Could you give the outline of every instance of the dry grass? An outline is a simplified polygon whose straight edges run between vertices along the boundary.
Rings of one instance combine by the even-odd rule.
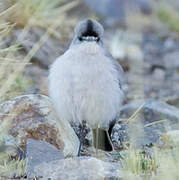
[[[12,177],[14,176],[19,177],[23,177],[24,175],[25,161],[23,160],[17,160],[13,159],[6,153],[1,152],[0,155],[0,179],[3,178],[9,179],[8,178],[8,177]]]
[[[25,160],[16,160],[11,158],[8,154],[4,153],[0,153],[0,179],[3,178],[9,179],[7,178],[12,177],[14,176],[17,177],[23,177],[24,175],[25,164]]]
[[[52,34],[59,38],[60,34],[56,30],[59,25],[63,25],[66,16],[65,12],[78,4],[78,1],[74,1],[66,3],[61,0],[42,0],[44,1],[38,0],[26,0],[28,1],[20,0],[15,0],[11,1],[7,1],[4,6],[9,8],[1,12],[0,17],[2,18],[2,22],[0,25],[0,32],[1,36],[0,41],[0,45],[3,44],[3,41],[8,34],[13,28],[18,26],[24,29],[18,38],[23,39],[26,35],[31,27],[36,25],[44,27],[46,31],[42,36],[40,40],[36,43],[25,57],[19,54],[17,50],[18,50],[19,46],[17,42],[13,42],[11,46],[4,48],[0,48],[0,81],[2,85],[0,87],[0,100],[7,99],[3,97],[11,97],[18,89],[25,90],[29,81],[29,80],[25,78],[21,74],[25,66],[30,63],[30,61],[33,56],[41,46],[48,38]],[[7,92],[12,94],[11,96],[7,96]]]
[[[78,1],[74,1],[56,0],[24,0],[8,0],[6,4],[6,9],[8,6],[10,10],[5,10],[8,12],[5,14],[5,18],[6,18],[8,22],[14,23],[17,25],[15,26],[24,27],[29,23],[38,26],[44,26],[48,27],[51,24],[62,22],[61,20],[65,15],[66,17],[66,11],[67,11],[78,4]]]
[[[124,179],[128,180],[129,179],[137,179],[141,180],[145,179],[156,180],[177,180],[179,177],[178,166],[179,168],[179,147],[175,147],[171,149],[166,149],[154,148],[152,152],[148,155],[144,154],[138,150],[131,148],[129,149],[124,157],[124,161],[123,159],[122,162],[124,173]]]
[[[9,93],[13,93],[10,96],[18,94],[19,90],[23,90],[28,85],[28,81],[22,74],[24,67],[28,64],[35,53],[48,38],[49,34],[53,34],[59,38],[60,33],[56,31],[57,26],[65,24],[66,11],[77,5],[79,1],[74,1],[66,3],[66,1],[62,0],[6,0],[4,6],[0,13],[0,85],[0,100],[9,97]],[[179,145],[175,143],[176,136],[167,135],[163,137],[167,145],[165,148],[154,147],[150,155],[142,153],[142,152],[132,146],[128,148],[124,154],[124,159],[121,160],[123,167],[124,175],[124,179],[129,180],[145,179],[160,180],[174,180],[179,179],[178,166],[179,168]],[[41,38],[32,48],[26,56],[22,58],[22,57],[18,52],[19,45],[15,41],[10,47],[3,47],[3,41],[11,32],[14,27],[23,28],[23,32],[20,34],[20,38],[23,38],[29,30],[31,26],[39,26],[44,27],[46,31]],[[15,171],[19,175],[24,175],[24,160],[13,160],[5,152],[0,152],[0,176],[6,176]],[[177,22],[179,20],[172,17],[178,17],[171,10],[169,14],[160,10],[158,15],[161,20],[166,21],[171,28],[178,31]],[[136,111],[128,121],[129,123],[134,121],[143,105]],[[7,124],[2,125],[0,122],[0,130],[2,130]],[[2,142],[2,134],[0,134],[0,139]]]
[[[136,148],[133,140],[134,136],[136,138],[143,135],[143,130],[139,130],[135,131],[131,129],[130,139],[129,143],[130,145],[128,148],[126,145],[126,150],[123,152],[121,152],[123,158],[121,160],[124,176],[124,180],[175,180],[179,179],[179,173],[178,169],[179,165],[179,131],[177,130],[173,131],[169,131],[161,136],[161,140],[162,144],[160,146],[158,145],[157,144],[150,148],[150,151],[147,152],[139,148]],[[140,120],[135,118],[139,117],[139,113],[143,105],[141,105],[134,113],[129,119],[128,122],[129,124],[135,122],[136,122],[140,124]],[[162,121],[158,121],[157,123],[163,123],[163,119]],[[149,126],[151,125],[150,123]]]
[[[62,35],[56,30],[60,26],[66,27],[65,20],[66,16],[66,12],[78,4],[78,1],[67,2],[62,0],[24,0],[9,0],[5,1],[0,1],[1,6],[0,9],[0,102],[10,97],[23,93],[28,86],[29,80],[23,75],[23,71],[26,65],[29,64],[31,59],[38,50],[42,45],[43,43],[47,41],[49,36],[53,34],[54,36],[59,38]],[[45,33],[41,37],[39,41],[35,43],[29,52],[25,56],[21,55],[18,51],[20,47],[16,41],[12,42],[10,46],[6,46],[4,42],[14,28],[21,28],[22,32],[18,38],[24,38],[32,26],[39,26],[45,29]],[[22,176],[24,174],[24,170],[25,160],[15,160],[9,157],[9,155],[4,152],[0,152],[0,179],[10,176],[14,173],[18,176]],[[4,137],[6,133],[6,127],[11,121],[11,116],[8,122],[0,123],[0,146],[4,141]]]
[[[179,10],[178,12],[179,6],[179,2],[177,5],[177,2],[175,3],[172,1],[171,0],[167,1],[163,0],[163,1],[161,0],[159,1],[157,2],[159,3],[154,3],[154,8],[156,16],[158,17],[160,21],[164,22],[166,26],[167,26],[170,31],[173,31],[179,33],[179,23],[178,25],[179,19]]]

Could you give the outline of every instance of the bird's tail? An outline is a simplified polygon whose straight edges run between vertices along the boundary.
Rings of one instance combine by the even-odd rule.
[[[113,150],[113,146],[111,141],[110,136],[107,130],[101,129],[99,127],[97,131],[97,127],[96,129],[92,129],[93,141],[93,145],[96,149],[100,149],[106,151],[111,151]],[[98,134],[98,138],[97,136]]]

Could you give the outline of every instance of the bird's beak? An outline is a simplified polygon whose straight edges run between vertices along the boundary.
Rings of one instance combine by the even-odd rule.
[[[88,42],[93,41],[98,41],[98,37],[90,36],[83,36],[82,39],[84,41],[90,41]]]

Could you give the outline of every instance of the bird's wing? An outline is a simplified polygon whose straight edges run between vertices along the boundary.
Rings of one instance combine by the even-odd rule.
[[[119,83],[120,88],[123,89],[123,85],[125,84],[124,72],[121,66],[118,62],[118,61],[113,58],[111,54],[106,51],[105,55],[109,58],[111,59],[111,61],[113,64],[118,73],[118,77]]]

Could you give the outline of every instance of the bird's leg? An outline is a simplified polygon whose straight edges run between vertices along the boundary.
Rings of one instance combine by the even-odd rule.
[[[98,151],[99,143],[99,127],[97,125],[96,134],[96,157],[98,155]]]
[[[82,145],[84,142],[85,137],[86,135],[85,131],[86,123],[85,121],[82,121],[82,124],[80,124],[80,136],[79,134],[80,143],[78,152],[78,156],[80,156],[81,149]]]
[[[82,144],[80,139],[80,142],[78,152],[78,156],[80,156],[81,148]]]
[[[113,145],[109,134],[107,130],[106,133],[107,137],[112,149],[112,152],[114,150],[114,146]]]

